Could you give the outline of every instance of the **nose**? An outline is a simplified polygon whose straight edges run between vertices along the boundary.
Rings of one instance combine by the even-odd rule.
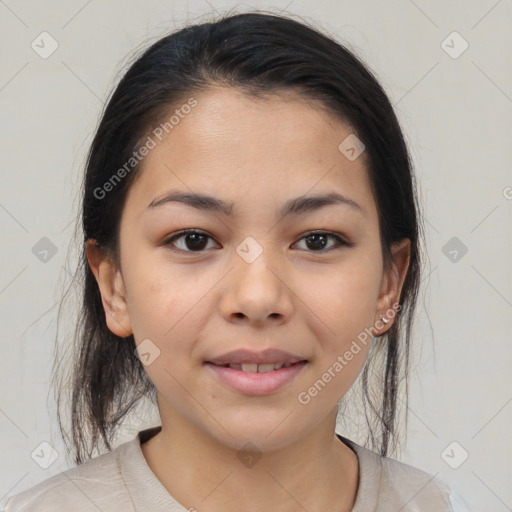
[[[268,321],[279,323],[284,323],[289,320],[293,312],[293,293],[289,285],[284,265],[279,265],[275,254],[268,250],[263,250],[256,260],[249,263],[235,252],[232,259],[233,269],[228,275],[220,305],[222,315],[228,322],[244,322],[256,325],[261,325]]]

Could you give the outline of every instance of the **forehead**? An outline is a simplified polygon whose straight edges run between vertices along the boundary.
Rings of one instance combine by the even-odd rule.
[[[269,205],[283,195],[302,195],[310,192],[325,192],[334,189],[371,209],[372,198],[364,153],[352,162],[342,154],[338,147],[343,140],[354,135],[351,127],[329,111],[317,100],[306,99],[294,91],[255,97],[233,87],[215,87],[192,96],[198,104],[191,109],[184,109],[180,116],[174,116],[174,124],[167,124],[168,132],[160,142],[151,131],[147,131],[157,144],[144,159],[129,193],[129,202],[136,202],[139,210],[145,208],[157,196],[169,189],[180,189],[186,192],[197,192],[225,197],[234,202],[248,200],[253,197],[267,200]],[[162,116],[161,126],[171,118],[181,105],[176,105]]]

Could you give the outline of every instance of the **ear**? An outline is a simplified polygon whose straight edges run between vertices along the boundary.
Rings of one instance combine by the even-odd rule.
[[[98,284],[106,317],[106,322],[109,330],[118,336],[122,337],[126,337],[133,333],[127,306],[125,284],[120,270],[111,258],[106,257],[95,240],[88,239],[86,243],[86,253],[89,264]]]
[[[403,239],[393,244],[391,248],[392,260],[389,268],[384,270],[377,306],[377,315],[375,319],[375,324],[380,327],[377,331],[379,336],[383,334],[390,328],[394,321],[396,310],[399,303],[401,292],[409,266],[410,260],[410,239]],[[388,319],[387,323],[381,319],[384,318]]]

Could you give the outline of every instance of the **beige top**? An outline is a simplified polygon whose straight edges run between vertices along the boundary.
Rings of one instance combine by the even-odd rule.
[[[89,461],[58,474],[11,498],[0,508],[2,512],[191,512],[197,509],[184,507],[170,495],[148,466],[140,445],[161,431],[161,426],[139,432],[131,441],[123,443],[111,452],[94,458]],[[469,512],[460,498],[442,481],[423,471],[389,458],[383,457],[337,434],[338,438],[356,453],[359,463],[359,483],[355,502],[352,512]]]

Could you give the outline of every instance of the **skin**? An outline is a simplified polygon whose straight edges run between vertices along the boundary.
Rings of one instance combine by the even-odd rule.
[[[146,369],[157,389],[163,431],[141,447],[149,466],[168,491],[184,506],[215,512],[242,508],[247,511],[349,511],[354,504],[358,483],[358,457],[335,437],[337,405],[361,371],[369,349],[369,342],[306,406],[297,400],[299,392],[307,391],[366,328],[370,328],[398,301],[409,263],[410,244],[407,239],[393,247],[393,265],[386,271],[382,259],[376,206],[367,173],[364,153],[353,162],[340,153],[337,145],[354,130],[314,102],[290,93],[255,99],[234,88],[216,87],[195,95],[198,104],[144,160],[142,170],[128,192],[120,227],[120,262],[108,260],[90,240],[86,246],[89,263],[99,285],[109,329],[120,337],[133,333],[137,344],[148,338],[160,349],[160,355]],[[269,396],[248,396],[226,387],[202,365],[205,360],[238,348],[261,350],[274,347],[300,355],[309,362],[291,383]],[[206,212],[175,201],[147,210],[149,203],[172,189],[208,194],[233,203],[231,214]],[[288,199],[337,191],[360,205],[362,212],[345,205],[330,205],[304,214],[281,217],[278,210]],[[173,233],[192,228],[208,233],[201,253],[183,238],[164,246]],[[235,250],[248,235],[255,239],[264,252],[249,264]],[[336,239],[326,238],[326,248],[303,237],[311,230],[333,231],[352,244],[337,246]],[[255,445],[262,458],[249,468],[236,455],[248,441]],[[377,332],[383,334],[393,324],[393,318]]]

